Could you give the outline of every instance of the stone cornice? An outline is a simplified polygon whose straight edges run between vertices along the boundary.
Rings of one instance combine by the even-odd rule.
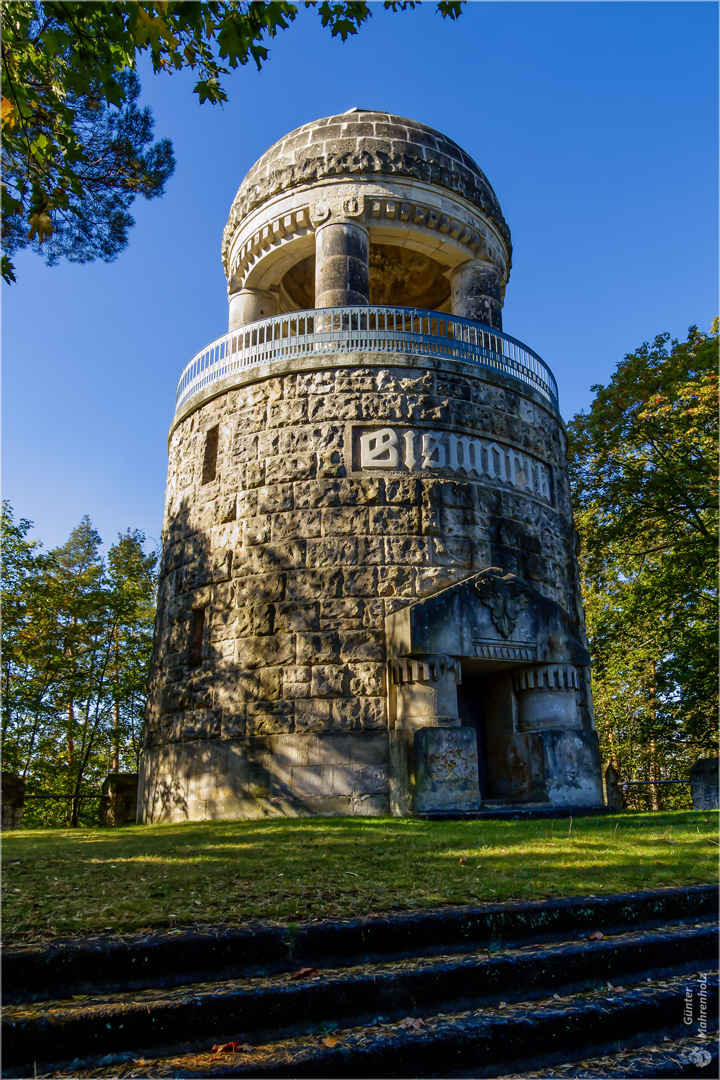
[[[253,209],[279,193],[313,182],[345,175],[350,180],[363,175],[401,176],[415,179],[440,187],[464,197],[496,224],[510,251],[511,246],[510,231],[489,184],[482,184],[480,176],[467,168],[452,169],[414,153],[386,151],[378,148],[355,152],[335,153],[331,150],[301,157],[299,162],[279,163],[277,168],[254,178],[252,169],[233,202],[222,240],[222,257],[225,264],[232,239],[238,226]]]
[[[392,243],[392,234],[398,230],[415,235],[417,242],[428,249],[428,253],[442,249],[456,263],[478,258],[496,266],[503,288],[508,279],[511,262],[511,248],[490,221],[459,199],[433,199],[431,190],[406,184],[380,186],[369,177],[352,184],[334,183],[297,192],[290,206],[284,198],[276,199],[262,211],[252,215],[234,230],[232,241],[224,250],[224,265],[231,293],[244,287],[250,270],[269,255],[277,255],[285,246],[310,233],[329,220],[354,220],[366,225],[373,239],[373,232],[382,232]]]

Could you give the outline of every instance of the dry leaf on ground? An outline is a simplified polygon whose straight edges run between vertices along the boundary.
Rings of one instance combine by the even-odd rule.
[[[215,1054],[227,1053],[235,1053],[239,1051],[246,1052],[250,1052],[254,1049],[250,1044],[246,1043],[241,1044],[236,1042],[228,1042],[228,1043],[217,1045],[213,1045],[212,1050]]]
[[[417,1030],[424,1026],[426,1026],[425,1021],[420,1018],[407,1017],[396,1026],[400,1029],[413,1029]]]
[[[304,967],[289,976],[290,980],[313,976],[319,974],[318,969],[311,967]]]

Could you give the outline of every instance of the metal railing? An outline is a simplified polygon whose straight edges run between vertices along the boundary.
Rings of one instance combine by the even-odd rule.
[[[693,782],[689,779],[683,779],[681,780],[668,780],[646,781],[622,781],[620,785],[625,792],[631,786],[649,786],[666,785],[689,784]]]
[[[399,353],[455,359],[500,372],[533,388],[557,406],[558,399],[557,383],[549,367],[540,357],[521,342],[504,333],[470,320],[424,309],[370,306],[316,309],[276,316],[241,327],[217,339],[196,354],[182,372],[176,389],[176,413],[197,393],[216,382],[250,367],[293,358],[321,356],[332,353]]]

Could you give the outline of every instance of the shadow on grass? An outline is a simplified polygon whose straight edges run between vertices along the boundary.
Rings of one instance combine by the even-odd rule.
[[[715,821],[701,812],[628,815],[569,821],[429,822],[404,819],[324,819],[205,823],[89,831],[60,830],[12,834],[6,841],[4,867],[6,883],[5,935],[7,940],[35,940],[47,935],[219,922],[241,923],[256,918],[290,921],[459,903],[626,891],[715,880],[717,849],[710,841]]]

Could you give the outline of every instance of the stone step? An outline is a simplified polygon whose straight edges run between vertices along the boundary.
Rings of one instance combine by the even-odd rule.
[[[461,1011],[430,1011],[418,1009],[398,1023],[382,1015],[365,1023],[317,1029],[311,1034],[269,1041],[247,1042],[239,1032],[233,1041],[238,1044],[231,1052],[213,1052],[209,1045],[184,1050],[180,1047],[156,1057],[111,1054],[52,1068],[53,1078],[96,1077],[101,1069],[103,1077],[239,1078],[244,1077],[463,1077],[538,1076],[538,1069],[548,1069],[547,1076],[556,1076],[553,1066],[563,1065],[565,1076],[583,1076],[579,1070],[583,1062],[603,1057],[618,1060],[619,1053],[629,1049],[661,1045],[664,1038],[681,1040],[687,988],[705,980],[708,1021],[717,1016],[717,981],[698,971],[657,981],[629,981],[600,990],[514,1002],[507,999]],[[3,1072],[8,1078],[27,1074],[8,1067]],[[616,1070],[594,1075],[628,1076]],[[46,1066],[38,1064],[37,1075],[43,1077]],[[668,1075],[704,1075],[698,1072],[673,1073]],[[632,1075],[667,1075],[657,1071]]]
[[[418,812],[414,815],[419,819],[433,821],[472,821],[495,820],[540,820],[580,818],[616,813],[615,808],[606,806],[568,807],[557,807],[550,803],[535,804],[519,803],[509,800],[505,802],[492,803],[483,801],[481,809],[474,811],[436,811]]]
[[[3,997],[6,1004],[147,987],[169,987],[192,983],[295,970],[306,965],[325,969],[342,965],[475,950],[483,948],[572,939],[599,929],[606,934],[715,917],[718,909],[718,886],[705,885],[609,895],[455,907],[344,920],[326,920],[287,927],[258,923],[245,927],[217,926],[60,940],[48,946],[8,946],[2,956]]]
[[[27,1075],[35,1063],[80,1062],[108,1054],[162,1053],[179,1044],[275,1039],[330,1024],[344,1026],[368,1023],[380,1010],[388,1021],[414,1013],[427,1016],[450,1011],[544,997],[553,991],[572,995],[602,985],[697,970],[704,964],[711,966],[717,954],[717,927],[710,922],[693,927],[679,926],[617,934],[600,938],[473,954],[464,953],[440,959],[419,958],[301,973],[299,978],[287,974],[191,985],[171,992],[153,989],[6,1007],[2,1023],[4,1067]]]
[[[661,1043],[619,1051],[613,1054],[557,1065],[551,1068],[522,1073],[515,1072],[498,1074],[505,1080],[594,1080],[599,1077],[605,1080],[658,1080],[663,1077],[678,1080],[685,1078],[706,1078],[716,1080],[720,1071],[720,1057],[717,1038],[712,1035],[670,1040],[666,1035]]]

